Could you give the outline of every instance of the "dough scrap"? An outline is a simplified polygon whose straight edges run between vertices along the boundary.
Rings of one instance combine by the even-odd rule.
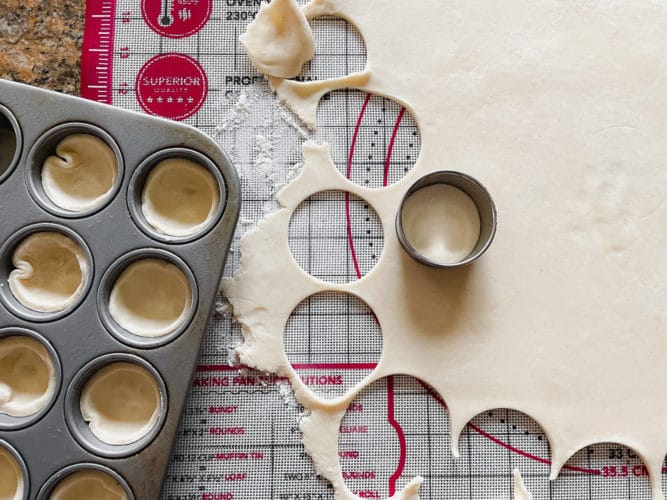
[[[156,381],[151,373],[143,367],[129,362],[117,362],[106,366],[93,375],[85,385],[81,394],[80,407],[82,416],[89,424],[91,432],[102,442],[113,445],[125,445],[135,442],[145,436],[155,427],[160,415],[160,392]]]
[[[24,482],[23,473],[19,464],[14,456],[4,447],[0,444],[0,500],[22,500],[24,491]]]
[[[43,409],[50,401],[56,390],[56,373],[53,359],[43,344],[37,340],[26,336],[11,336],[0,338],[0,412],[14,417],[23,417],[32,415]]]
[[[262,3],[255,20],[251,23],[240,37],[240,41],[246,50],[249,57],[257,69],[265,75],[282,78],[293,78],[299,74],[304,63],[312,59],[315,53],[315,43],[312,31],[305,16],[295,0],[273,0],[270,4]]]
[[[653,499],[662,500],[661,469],[667,449],[667,402],[664,395],[667,367],[661,354],[667,352],[667,259],[663,258],[667,242],[667,173],[665,169],[667,121],[666,76],[667,4],[660,2],[610,1],[592,2],[436,0],[407,4],[402,0],[313,0],[302,8],[307,18],[333,14],[351,21],[364,37],[368,58],[364,73],[322,82],[269,81],[281,100],[311,124],[323,92],[349,87],[398,100],[415,118],[421,131],[421,153],[414,167],[400,182],[376,191],[353,185],[336,170],[326,145],[304,144],[304,171],[277,196],[282,207],[241,239],[241,265],[234,279],[225,281],[224,290],[243,328],[245,343],[237,350],[244,365],[289,377],[299,402],[312,411],[301,423],[305,446],[318,472],[332,482],[338,499],[356,499],[343,480],[337,455],[338,430],[347,406],[364,387],[385,376],[405,373],[428,383],[447,401],[454,455],[464,425],[479,413],[497,408],[512,408],[533,417],[544,430],[550,442],[552,479],[575,452],[592,443],[615,442],[633,449],[648,467]],[[365,381],[334,402],[311,393],[284,355],[283,328],[293,308],[311,294],[336,289],[356,294],[374,310],[383,331],[382,361]],[[449,168],[468,173],[488,188],[498,209],[498,229],[494,243],[482,259],[463,269],[434,270],[418,264],[404,253],[392,229],[400,199],[413,182],[430,172]],[[311,192],[344,189],[369,201],[383,223],[385,242],[380,260],[366,277],[350,284],[332,285],[305,275],[291,259],[287,238],[290,215]],[[418,498],[418,477],[393,498]]]
[[[81,470],[72,473],[59,482],[50,495],[49,500],[129,500],[125,490],[114,477],[102,471],[93,469]]]
[[[54,312],[64,310],[79,299],[84,290],[88,274],[88,263],[82,248],[71,238],[55,231],[47,231],[31,234],[17,246],[12,257],[12,263],[15,269],[11,271],[8,281],[10,289],[14,295],[24,306],[39,312]]]
[[[51,201],[58,207],[73,212],[82,212],[99,207],[107,200],[116,183],[118,172],[118,166],[115,154],[105,141],[94,135],[78,133],[70,135],[61,140],[56,147],[56,156],[50,156],[44,162],[41,175],[43,189]]]
[[[189,280],[178,266],[160,259],[150,258],[137,261],[129,265],[118,277],[111,291],[109,302],[109,311],[114,320],[124,329],[138,336],[154,338],[170,334],[178,329],[189,315],[192,292]]]
[[[522,479],[519,469],[513,469],[513,478],[514,500],[533,500],[533,496],[527,489]]]
[[[407,240],[417,252],[434,262],[441,264],[452,264],[462,261],[472,253],[479,239],[480,229],[480,218],[476,205],[470,197],[460,189],[447,184],[432,184],[416,191],[405,200],[401,214],[403,231]]]
[[[170,236],[180,237],[196,234],[209,224],[216,214],[220,202],[219,187],[214,175],[206,168],[193,161],[181,158],[171,158],[159,162],[149,174],[142,195],[142,211],[147,222],[160,233]]]

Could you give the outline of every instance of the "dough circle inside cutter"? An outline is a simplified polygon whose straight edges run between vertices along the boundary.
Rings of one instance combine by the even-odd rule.
[[[0,444],[0,500],[22,500],[24,488],[24,480],[21,468],[15,457],[4,447]]]
[[[49,497],[50,500],[127,500],[128,497],[122,485],[113,477],[105,472],[99,470],[90,469],[86,470],[80,470],[72,473],[59,482]]]
[[[36,232],[29,236],[16,247],[12,259],[14,269],[9,276],[9,287],[13,294],[22,304],[30,309],[41,312],[54,312],[64,310],[76,301],[83,293],[88,273],[88,264],[83,249],[71,238],[55,231]]]
[[[0,412],[14,417],[23,417],[32,415],[40,411],[49,403],[56,389],[56,373],[53,359],[44,346],[38,340],[25,336],[18,335],[0,339]]]
[[[480,216],[474,201],[462,190],[449,184],[437,183],[420,188],[406,199],[401,214],[404,234],[414,249],[422,255],[439,264],[452,264],[462,261],[472,253],[476,246],[480,235]]]
[[[181,237],[193,235],[204,229],[216,215],[220,201],[219,187],[214,175],[205,167],[193,161],[182,158],[169,158],[158,163],[149,174],[143,190],[141,208],[146,221],[159,233],[175,237]]]
[[[113,445],[126,445],[137,441],[150,433],[158,421],[160,414],[160,406],[161,396],[157,381],[147,369],[133,363],[125,362],[115,362],[104,367],[92,376],[85,385],[82,391],[80,401],[80,410],[93,435],[102,442]]]
[[[137,261],[129,265],[120,275],[113,286],[109,301],[109,312],[113,319],[123,328],[133,334],[144,337],[158,337],[170,334],[182,326],[189,314],[192,292],[188,278],[178,266],[158,258],[150,258]]]
[[[97,208],[104,203],[115,186],[118,174],[118,166],[115,154],[105,141],[94,135],[88,134],[72,134],[61,140],[56,147],[55,156],[49,156],[45,161],[42,168],[41,178],[44,191],[50,200],[58,207],[73,212],[81,212]]]

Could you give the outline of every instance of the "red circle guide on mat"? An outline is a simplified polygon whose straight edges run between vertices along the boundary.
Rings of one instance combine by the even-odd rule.
[[[172,38],[181,38],[190,36],[200,31],[210,18],[212,9],[212,0],[142,0],[141,5],[142,16],[149,27],[162,36]]]
[[[152,57],[142,67],[137,76],[135,87],[138,101],[143,110],[148,113],[176,120],[182,120],[191,116],[201,108],[206,98],[208,91],[208,83],[206,75],[198,61],[184,54],[176,53],[167,53]]]

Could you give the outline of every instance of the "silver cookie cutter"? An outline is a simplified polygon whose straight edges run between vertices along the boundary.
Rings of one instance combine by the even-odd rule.
[[[497,223],[497,213],[495,204],[489,192],[478,180],[462,172],[444,170],[430,173],[417,180],[405,193],[400,203],[395,222],[396,232],[400,243],[406,253],[419,262],[434,268],[455,268],[468,265],[480,257],[490,246],[495,236]],[[415,249],[406,236],[403,227],[402,215],[406,200],[420,189],[436,184],[446,184],[458,188],[469,196],[476,206],[480,219],[480,232],[477,243],[471,252],[463,259],[457,262],[445,263],[432,260]]]

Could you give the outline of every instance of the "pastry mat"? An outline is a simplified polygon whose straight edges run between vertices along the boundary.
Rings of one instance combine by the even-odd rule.
[[[276,208],[275,193],[298,172],[302,158],[300,147],[305,138],[330,142],[334,160],[343,174],[358,183],[379,188],[398,180],[413,164],[419,152],[419,132],[412,117],[394,102],[353,91],[336,92],[321,101],[317,133],[310,135],[290,112],[282,107],[245,55],[237,39],[259,8],[259,0],[88,0],[82,67],[82,95],[131,110],[158,109],[171,116],[199,110],[184,120],[214,137],[232,157],[241,177],[243,200],[241,216],[225,275],[233,275],[239,263],[238,238]],[[416,473],[426,478],[420,493],[423,499],[511,498],[511,470],[518,467],[536,499],[651,499],[646,471],[639,459],[625,447],[604,443],[583,449],[572,458],[556,481],[548,482],[548,443],[533,420],[515,411],[500,409],[475,417],[459,439],[460,459],[451,459],[448,420],[444,402],[418,381],[397,375],[365,388],[349,409],[341,428],[339,456],[349,487],[363,498],[383,498],[396,492]],[[298,422],[302,409],[295,402],[287,382],[237,366],[230,349],[243,337],[220,301],[220,314],[213,316],[161,498],[216,500],[239,499],[333,499],[333,491],[315,472],[301,443]],[[370,309],[357,299],[333,293],[317,295],[298,306],[286,327],[285,349],[292,363],[313,390],[324,396],[340,395],[371,372],[381,353],[381,332]],[[382,251],[382,229],[373,211],[364,201],[335,191],[315,195],[297,210],[289,230],[293,256],[306,271],[329,282],[348,282],[369,271]],[[342,20],[322,18],[312,22],[318,46],[316,58],[305,67],[300,79],[336,77],[364,68],[364,43],[355,29]],[[173,54],[184,54],[198,63],[205,76],[185,83],[175,77],[192,74],[193,63]],[[158,107],[157,98],[171,99],[183,108]]]

